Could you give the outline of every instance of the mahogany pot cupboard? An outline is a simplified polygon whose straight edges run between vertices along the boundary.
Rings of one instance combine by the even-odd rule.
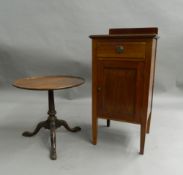
[[[158,35],[158,28],[153,27],[149,28],[131,28],[109,29],[109,35],[91,35],[92,43],[92,139],[93,145],[97,143],[98,118],[107,119],[107,126],[110,126],[110,120],[122,121],[141,125],[140,126],[140,154],[144,154],[145,137],[147,132],[149,133],[150,128],[152,105],[155,67],[156,53]]]

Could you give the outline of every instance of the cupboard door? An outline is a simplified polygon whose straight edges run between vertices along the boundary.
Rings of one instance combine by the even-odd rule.
[[[98,75],[98,98],[99,104],[98,108],[99,114],[101,118],[107,118],[117,120],[123,120],[128,122],[139,123],[141,114],[140,113],[142,105],[143,91],[143,84],[144,62],[124,62],[104,61],[98,61]]]

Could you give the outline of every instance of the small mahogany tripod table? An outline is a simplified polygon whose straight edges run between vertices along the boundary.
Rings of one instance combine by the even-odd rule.
[[[30,137],[36,135],[42,127],[46,129],[49,129],[50,131],[51,144],[50,157],[52,160],[56,160],[57,157],[56,152],[56,134],[55,130],[60,127],[63,126],[69,131],[74,132],[80,131],[82,129],[79,127],[70,128],[66,121],[58,119],[57,120],[56,114],[54,100],[54,90],[57,90],[70,88],[74,87],[79,86],[84,83],[84,79],[79,77],[71,76],[40,76],[36,77],[30,77],[16,80],[12,85],[18,88],[30,90],[35,90],[48,91],[48,106],[49,108],[48,113],[48,117],[46,121],[43,121],[39,123],[33,132],[29,132],[27,131],[23,133],[23,136],[28,137]]]

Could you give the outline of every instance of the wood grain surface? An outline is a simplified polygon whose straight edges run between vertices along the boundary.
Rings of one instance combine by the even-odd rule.
[[[12,85],[18,88],[32,90],[54,90],[65,89],[74,87],[79,86],[84,83],[84,79],[80,77],[60,75],[61,76],[43,76],[29,77],[16,80]]]

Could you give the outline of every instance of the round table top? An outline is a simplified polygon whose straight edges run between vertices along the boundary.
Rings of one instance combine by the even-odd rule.
[[[12,85],[18,88],[32,90],[54,90],[65,89],[74,87],[79,86],[84,83],[84,79],[80,77],[72,76],[66,76],[64,75],[60,76],[43,76],[29,77],[16,80]]]

